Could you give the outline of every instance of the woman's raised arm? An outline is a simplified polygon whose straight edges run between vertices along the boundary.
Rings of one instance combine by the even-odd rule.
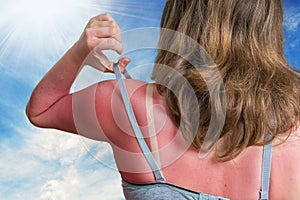
[[[47,73],[38,84],[34,90],[27,105],[26,113],[31,123],[39,127],[50,128],[55,128],[69,132],[76,133],[76,129],[73,121],[72,108],[72,96],[69,92],[72,85],[81,68],[83,62],[91,51],[97,51],[101,58],[102,66],[98,66],[99,69],[103,71],[110,71],[110,63],[105,56],[101,54],[101,50],[113,50],[120,54],[122,51],[122,44],[120,34],[120,29],[110,14],[102,14],[91,19],[79,39],[66,53]],[[119,65],[123,68],[131,61],[127,58],[123,58],[119,61]]]

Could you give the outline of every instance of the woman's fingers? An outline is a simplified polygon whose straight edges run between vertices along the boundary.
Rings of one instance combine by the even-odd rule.
[[[103,72],[104,72],[109,68],[110,68],[111,63],[107,57],[102,53],[93,52],[89,54],[88,55],[84,60],[84,64],[87,65],[94,67],[94,68]]]
[[[92,18],[87,26],[87,29],[90,30],[93,36],[101,38],[102,37],[114,37],[121,42],[121,33],[120,29],[118,25],[114,20],[110,14],[103,14]]]
[[[78,43],[79,48],[89,53],[89,57],[85,60],[92,66],[102,71],[109,72],[113,72],[112,66],[112,62],[108,60],[108,58],[101,52],[104,50],[111,50],[115,51],[119,54],[121,54],[123,50],[122,42],[121,37],[121,32],[119,27],[110,14],[102,14],[92,18],[87,25]],[[120,69],[122,72],[131,60],[128,58],[122,58],[119,62]]]
[[[119,54],[122,54],[123,48],[122,43],[117,40],[114,38],[103,38],[99,39],[97,38],[93,41],[97,46],[92,50],[99,53],[104,50],[111,50],[115,51]]]
[[[126,70],[125,69],[127,66],[131,61],[131,59],[127,57],[126,57],[119,59],[118,64],[119,68],[120,66],[120,70],[122,73]],[[114,72],[113,69],[113,63],[109,63],[111,64],[107,67],[105,72],[109,72],[113,73]]]
[[[117,39],[120,43],[121,41],[120,32],[113,27],[94,27],[92,28],[87,28],[86,30],[86,34],[88,39],[99,38],[104,38],[111,37]]]
[[[90,20],[82,34],[79,40],[77,45],[82,53],[86,54],[91,51],[96,47],[102,44],[105,45],[102,50],[106,49],[110,49],[115,50],[119,53],[122,53],[121,49],[122,49],[119,44],[115,43],[112,39],[116,40],[120,43],[122,42],[121,37],[121,32],[119,27],[110,14],[103,14],[94,17]],[[110,38],[110,40],[106,41],[102,39],[107,39]],[[119,46],[115,49],[114,46]]]
[[[104,13],[106,14],[101,14],[96,16],[91,19],[91,20],[106,21],[114,21],[113,17],[108,13]]]
[[[85,61],[85,64],[92,66],[101,71],[106,72],[113,72],[113,63],[101,52],[93,51],[93,53],[89,54]],[[126,67],[131,61],[131,59],[127,57],[126,57],[119,59],[118,63],[121,72],[125,72],[124,71]]]
[[[93,51],[93,53],[90,53],[85,60],[85,64],[93,67],[101,71],[105,72],[109,72],[113,73],[113,63],[101,52],[97,52]],[[127,57],[126,57],[119,59],[118,64],[122,73],[126,70],[125,69],[127,66],[131,61],[131,59]]]
[[[116,34],[117,32],[113,28],[109,27],[98,27],[100,28],[96,27],[97,28],[93,27],[94,28],[88,28],[85,30],[85,34],[87,37],[87,39],[100,38],[105,38],[110,37]]]

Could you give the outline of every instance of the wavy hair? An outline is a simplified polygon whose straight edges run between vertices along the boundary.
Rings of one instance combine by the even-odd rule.
[[[262,145],[273,140],[278,135],[288,132],[286,139],[295,127],[300,118],[300,83],[299,72],[288,64],[284,57],[284,52],[282,31],[283,21],[282,0],[261,0],[257,1],[233,0],[167,0],[161,22],[161,28],[174,30],[190,37],[199,43],[212,58],[222,77],[225,91],[224,96],[226,103],[226,111],[225,122],[218,141],[221,145],[217,147],[216,156],[223,161],[235,158],[245,148],[252,145]],[[159,50],[152,76],[153,80],[158,79],[155,75],[161,65],[169,66],[182,74],[190,83],[197,97],[200,112],[199,125],[195,135],[186,129],[182,131],[185,138],[192,138],[192,144],[195,148],[200,149],[206,135],[209,126],[212,113],[211,104],[215,101],[209,93],[206,83],[193,65],[177,54],[163,49]],[[171,113],[174,117],[174,122],[181,128],[180,122],[186,114],[181,106],[189,102],[183,102],[185,97],[178,97],[167,87],[157,84],[157,88],[160,94],[165,96]],[[159,46],[176,46],[180,49],[184,44],[180,38],[173,38],[161,32]],[[266,132],[274,136],[268,141],[263,140]],[[217,114],[223,112],[216,110]]]

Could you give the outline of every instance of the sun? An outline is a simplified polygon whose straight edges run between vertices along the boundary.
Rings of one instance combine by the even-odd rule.
[[[143,17],[140,11],[143,10],[145,5],[137,0],[126,1],[126,3],[122,0],[1,0],[0,13],[1,13],[0,24],[0,70],[3,70],[7,75],[12,76],[16,79],[23,79],[27,82],[32,81],[37,81],[42,74],[61,57],[68,48],[78,39],[89,19],[92,17],[102,13],[108,12],[122,19],[141,19],[151,21],[153,17]],[[36,72],[29,76],[25,76],[29,71]]]
[[[83,1],[77,0],[2,0],[0,10],[1,14],[0,25],[0,61],[2,66],[11,65],[4,70],[8,71],[10,70],[19,71],[19,69],[14,68],[22,63],[38,62],[38,58],[45,61],[58,58],[80,35],[89,18],[94,14],[90,12],[92,7],[97,5],[93,4],[92,0],[87,0]]]
[[[100,10],[93,11],[95,6],[101,8],[100,2],[95,3],[91,0],[5,0],[1,0],[0,13],[1,13],[0,24],[0,69],[5,75],[26,83],[35,82],[39,80],[41,75],[47,71],[79,37],[83,30],[89,19],[98,12],[105,12]]]

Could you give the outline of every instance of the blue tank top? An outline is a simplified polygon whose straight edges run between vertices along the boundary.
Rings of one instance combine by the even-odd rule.
[[[167,183],[153,156],[144,139],[140,129],[137,123],[126,89],[121,73],[119,69],[118,64],[115,63],[113,66],[114,70],[118,83],[125,108],[138,143],[148,163],[151,168],[154,175],[156,181],[152,183],[140,184],[130,183],[122,179],[123,192],[126,199],[131,200],[166,200],[170,199],[183,200],[230,200],[228,198],[206,194],[199,192],[194,191],[175,185]],[[261,188],[260,195],[260,200],[268,200],[269,198],[270,173],[271,169],[272,151],[272,144],[268,142],[263,148]],[[265,138],[268,139],[269,135]]]

